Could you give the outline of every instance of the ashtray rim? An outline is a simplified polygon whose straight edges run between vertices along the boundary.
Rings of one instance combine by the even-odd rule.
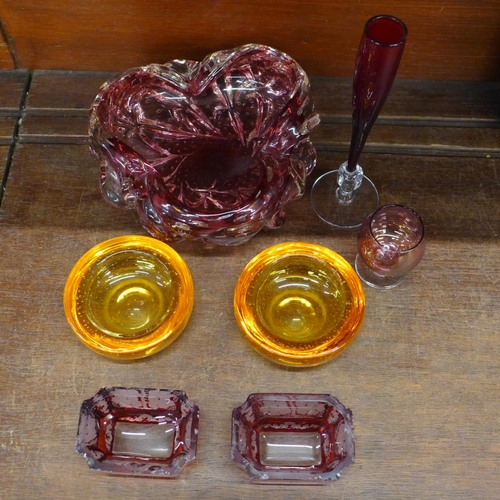
[[[257,352],[269,359],[280,364],[300,367],[320,365],[339,354],[353,341],[360,329],[364,318],[365,310],[365,297],[362,283],[354,269],[342,256],[325,246],[313,243],[300,241],[281,243],[267,248],[250,260],[241,273],[236,285],[234,295],[234,311],[236,319],[241,331]],[[304,256],[319,259],[331,266],[345,279],[352,296],[353,304],[349,315],[343,323],[343,328],[352,320],[352,324],[339,338],[338,334],[329,342],[325,342],[322,349],[302,349],[298,347],[294,349],[286,349],[272,341],[265,332],[254,327],[245,314],[248,291],[252,283],[251,275],[259,272],[271,263],[281,259],[286,259],[294,256]]]
[[[171,247],[162,241],[149,236],[135,235],[124,235],[105,240],[92,247],[79,258],[68,275],[64,290],[64,308],[66,317],[73,331],[82,342],[93,351],[105,356],[116,359],[136,359],[149,356],[163,349],[177,338],[184,329],[191,315],[194,303],[194,285],[190,270],[182,257]],[[137,250],[167,262],[179,276],[181,285],[181,291],[177,296],[179,304],[156,329],[137,338],[127,339],[103,334],[97,335],[84,326],[76,311],[76,302],[79,287],[87,272],[91,270],[96,263],[109,256],[129,250]]]

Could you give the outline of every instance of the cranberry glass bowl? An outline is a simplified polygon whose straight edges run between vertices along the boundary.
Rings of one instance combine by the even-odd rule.
[[[276,245],[265,250],[252,259],[241,273],[235,289],[234,306],[236,319],[244,335],[259,353],[277,363],[301,367],[319,365],[339,354],[353,341],[362,325],[365,309],[365,299],[361,282],[351,265],[338,254],[323,246],[305,242],[293,242]]]
[[[197,239],[220,245],[235,245],[245,242],[264,227],[276,228],[283,222],[283,206],[303,195],[306,177],[315,166],[316,154],[308,134],[320,121],[313,111],[308,78],[302,68],[289,56],[270,47],[259,45],[245,45],[234,49],[213,53],[200,62],[179,60],[132,69],[102,86],[91,108],[89,132],[92,140],[92,150],[99,160],[101,171],[101,190],[105,199],[114,204],[127,206],[136,210],[144,227],[154,236],[164,240]]]
[[[232,458],[241,467],[246,470],[251,480],[258,483],[282,483],[325,484],[322,482],[338,479],[343,469],[354,462],[355,451],[352,412],[336,398],[328,394],[316,394],[256,393],[249,396],[244,404],[234,409],[232,416]]]

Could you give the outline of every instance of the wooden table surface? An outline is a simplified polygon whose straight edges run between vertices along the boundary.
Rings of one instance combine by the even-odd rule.
[[[133,362],[116,362],[89,351],[73,334],[64,315],[62,298],[66,277],[79,257],[95,244],[116,235],[145,234],[132,213],[107,206],[98,189],[98,167],[86,144],[87,109],[100,84],[109,76],[103,73],[37,72],[0,72],[0,163],[5,191],[0,211],[0,498],[5,499],[246,499],[269,496],[275,499],[369,499],[500,498],[500,97],[500,84],[486,84],[398,81],[370,137],[360,163],[378,187],[382,202],[405,203],[421,213],[426,225],[429,246],[423,260],[402,285],[388,292],[365,288],[367,308],[363,327],[353,344],[339,357],[318,367],[300,370],[275,365],[258,355],[240,333],[233,315],[233,290],[240,272],[251,258],[264,249],[280,242],[304,240],[328,246],[354,263],[356,232],[329,229],[311,212],[308,194],[288,207],[286,224],[280,230],[262,232],[241,247],[207,249],[196,243],[179,243],[174,246],[190,267],[195,285],[195,307],[187,328],[171,346],[152,357]],[[354,412],[356,463],[346,469],[339,481],[315,487],[253,485],[230,458],[230,412],[253,392],[304,392],[333,394]],[[182,389],[201,407],[198,456],[174,481],[95,474],[74,450],[80,403],[105,385]],[[337,167],[345,158],[350,134],[349,115],[350,81],[315,78],[311,84],[323,122],[313,136],[318,150],[318,165],[308,181],[308,189],[319,174]]]

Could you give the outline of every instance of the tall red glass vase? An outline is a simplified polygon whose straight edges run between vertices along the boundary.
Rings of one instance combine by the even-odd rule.
[[[353,86],[353,96],[352,135],[348,160],[342,164],[338,170],[329,171],[318,178],[313,186],[311,194],[311,202],[314,210],[323,221],[335,227],[355,228],[360,226],[364,219],[377,208],[379,201],[378,192],[373,183],[364,174],[358,161],[370,131],[391,90],[404,49],[408,30],[402,21],[392,16],[381,15],[372,18],[366,23],[356,58]]]

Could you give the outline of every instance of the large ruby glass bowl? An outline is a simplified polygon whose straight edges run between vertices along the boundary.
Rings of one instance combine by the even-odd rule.
[[[215,244],[234,245],[245,242],[264,227],[276,228],[282,225],[285,205],[303,194],[306,177],[315,166],[316,154],[308,134],[320,121],[313,111],[308,78],[302,68],[289,56],[270,47],[258,45],[246,45],[235,49],[217,52],[200,61],[174,60],[163,65],[153,64],[131,70],[102,86],[91,108],[90,127],[92,150],[99,160],[101,171],[101,187],[104,198],[114,204],[127,206],[136,210],[143,225],[152,235],[164,240],[199,239]]]

